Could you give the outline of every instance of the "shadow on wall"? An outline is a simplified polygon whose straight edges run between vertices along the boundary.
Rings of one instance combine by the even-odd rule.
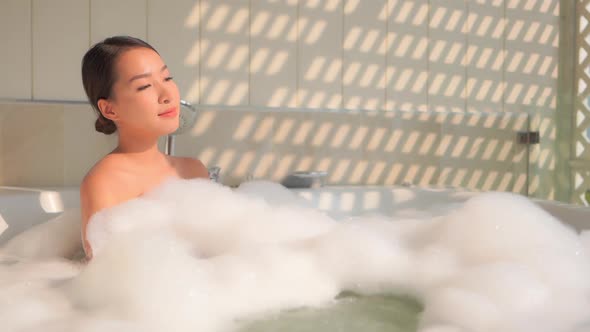
[[[514,191],[525,194],[527,186],[527,146],[516,143],[516,133],[529,127],[527,114],[502,113],[393,112],[245,111],[219,108],[199,111],[197,122],[190,133],[176,138],[176,152],[181,155],[197,156],[207,165],[221,166],[224,184],[234,185],[251,178],[269,179],[279,181],[292,171],[328,171],[327,184],[338,185],[356,184],[371,185],[388,185],[408,183],[424,186],[448,186],[484,190]]]
[[[200,104],[282,106],[310,108],[466,111],[522,111],[522,106],[555,109],[556,93],[559,1],[520,1],[516,0],[476,1],[378,0],[363,3],[359,0],[291,1],[212,1],[202,0],[195,3],[199,13],[199,30]],[[185,24],[194,28],[193,20],[191,15]]]
[[[542,177],[555,171],[555,131],[559,29],[559,0],[539,1],[500,0],[494,1],[382,0],[371,1],[349,0],[300,1],[242,0],[222,1],[198,0],[186,18],[185,27],[196,31],[200,37],[185,56],[185,68],[198,66],[198,75],[181,87],[186,99],[196,104],[206,105],[317,109],[399,110],[410,111],[411,121],[398,115],[368,115],[360,114],[341,115],[307,112],[300,114],[245,113],[232,120],[221,112],[203,114],[193,142],[183,138],[184,151],[195,154],[210,164],[219,164],[231,183],[251,176],[277,178],[294,169],[328,169],[331,183],[388,184],[410,181],[417,184],[441,184],[489,190],[544,191],[552,196],[554,188],[542,188],[549,181],[541,181]],[[438,116],[428,113],[423,120],[414,111],[459,112],[498,112],[531,113],[530,130],[540,130],[541,143],[529,157],[514,142],[514,130],[502,132],[480,124],[459,128],[471,120],[469,115],[458,125],[449,121],[450,114]],[[208,122],[216,129],[210,129],[201,123]],[[371,121],[384,123],[378,128]],[[525,165],[530,160],[531,172]]]

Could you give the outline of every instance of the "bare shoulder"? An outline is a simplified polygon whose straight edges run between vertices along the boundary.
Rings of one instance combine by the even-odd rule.
[[[83,216],[83,220],[88,220],[91,215],[101,209],[117,204],[120,200],[121,189],[125,186],[124,182],[117,169],[117,165],[118,161],[116,156],[108,155],[95,164],[91,170],[86,175],[82,181],[80,187],[80,197]]]
[[[81,185],[80,189],[85,191],[93,189],[100,186],[105,180],[108,181],[107,173],[113,166],[113,158],[107,156],[102,159],[95,164],[88,172],[83,179]]]
[[[80,187],[80,202],[82,222],[83,245],[88,259],[92,256],[92,251],[86,237],[86,230],[88,222],[95,213],[103,209],[111,207],[118,204],[121,200],[119,193],[120,183],[117,175],[115,162],[116,158],[105,157],[95,165],[86,175],[82,181]]]
[[[82,181],[81,190],[98,189],[109,187],[110,182],[117,177],[116,166],[119,161],[116,155],[107,155],[95,164],[86,175]]]
[[[202,178],[208,178],[209,174],[207,169],[205,165],[198,159],[189,157],[170,157],[171,163],[173,164],[179,175],[181,177],[185,179]]]

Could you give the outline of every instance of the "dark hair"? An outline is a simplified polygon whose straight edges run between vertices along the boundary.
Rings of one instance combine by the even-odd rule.
[[[83,86],[89,101],[93,108],[97,112],[98,117],[95,123],[95,129],[107,135],[115,132],[118,129],[113,121],[103,116],[98,106],[99,99],[109,99],[112,95],[112,88],[117,79],[116,66],[117,61],[121,54],[130,49],[135,48],[148,48],[158,53],[153,47],[144,41],[137,38],[126,36],[114,36],[97,43],[88,50],[84,56],[82,62],[82,78]]]

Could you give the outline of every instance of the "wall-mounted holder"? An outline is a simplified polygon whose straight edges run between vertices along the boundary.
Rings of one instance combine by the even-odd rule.
[[[524,131],[520,132],[517,132],[517,142],[520,144],[532,145],[533,144],[539,144],[540,142],[540,135],[539,131]]]

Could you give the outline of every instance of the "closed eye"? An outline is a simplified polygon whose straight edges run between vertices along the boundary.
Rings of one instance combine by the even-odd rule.
[[[137,88],[137,91],[142,91],[152,86],[150,85],[152,84],[148,84],[141,86]],[[167,77],[163,80],[167,82],[173,80],[173,77],[171,76]]]
[[[152,85],[150,84],[146,84],[148,85],[141,86],[136,90],[138,91],[142,91],[150,87]]]

